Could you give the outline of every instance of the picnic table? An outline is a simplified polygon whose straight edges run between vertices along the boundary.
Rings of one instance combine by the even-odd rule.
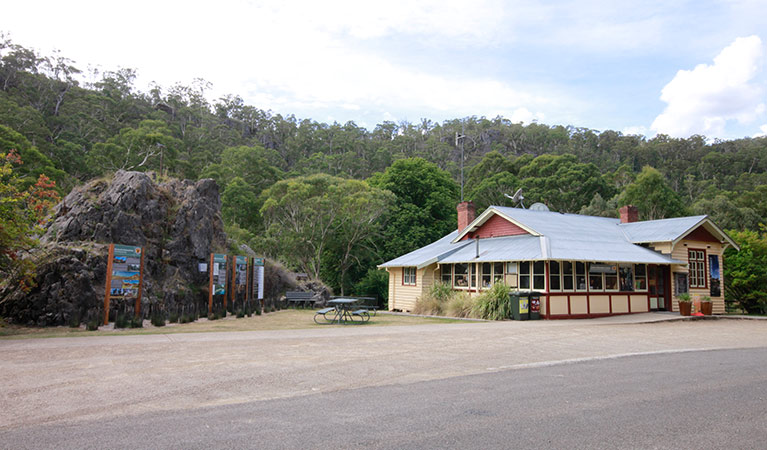
[[[369,321],[370,315],[367,309],[358,307],[359,299],[355,298],[336,298],[328,301],[330,307],[319,310],[314,317],[314,321],[319,324],[330,324],[334,323],[343,324],[353,323],[357,324]]]

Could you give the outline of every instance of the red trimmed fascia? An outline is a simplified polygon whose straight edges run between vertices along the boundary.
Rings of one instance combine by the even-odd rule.
[[[498,215],[494,215],[489,219],[475,231],[468,233],[462,240],[481,238],[481,239],[495,237],[511,236],[529,234],[527,231]]]

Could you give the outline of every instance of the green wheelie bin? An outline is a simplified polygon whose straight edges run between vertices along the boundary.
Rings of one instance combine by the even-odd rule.
[[[511,307],[512,316],[513,320],[529,320],[529,301],[527,293],[521,293],[517,291],[510,294],[509,299]]]

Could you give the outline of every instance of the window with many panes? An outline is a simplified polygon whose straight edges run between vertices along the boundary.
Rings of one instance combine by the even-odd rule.
[[[416,267],[403,267],[403,285],[416,285]]]
[[[531,263],[528,261],[522,261],[519,265],[519,289],[530,289],[531,284]]]
[[[608,264],[602,262],[588,263],[589,271],[589,291],[619,291],[618,276],[618,265]]]
[[[576,283],[576,290],[581,291],[587,291],[586,268],[586,263],[579,261],[575,263]]]
[[[691,250],[688,251],[689,275],[689,284],[690,288],[707,288],[706,279],[706,258],[705,251],[699,250]]]
[[[634,265],[630,264],[620,264],[618,269],[619,279],[619,290],[623,292],[629,292],[634,291],[634,275],[635,277]]]
[[[634,264],[635,272],[635,291],[647,291],[647,266],[644,264]]]
[[[441,266],[441,281],[449,285],[452,284],[452,264],[446,264]]]
[[[600,291],[604,289],[603,278],[603,273],[598,269],[603,265],[600,263],[589,263],[589,291]]]
[[[458,263],[453,265],[453,270],[454,274],[453,281],[453,287],[469,287],[468,276],[468,264],[464,263]]]
[[[564,291],[571,291],[574,289],[573,268],[573,263],[570,261],[564,261],[561,263],[562,267],[562,286]]]
[[[533,264],[533,289],[538,290],[545,290],[546,286],[545,281],[545,261],[535,261]]]
[[[559,261],[549,261],[549,289],[552,291],[562,291],[561,276],[561,265]]]
[[[493,283],[495,283],[502,282],[504,278],[504,263],[500,262],[497,262],[493,263]]]
[[[488,288],[491,286],[492,276],[492,264],[488,262],[480,264],[481,272],[481,288]]]
[[[576,263],[569,261],[549,261],[549,291],[573,291],[575,288],[575,281],[574,275]],[[585,283],[583,288],[585,290]]]

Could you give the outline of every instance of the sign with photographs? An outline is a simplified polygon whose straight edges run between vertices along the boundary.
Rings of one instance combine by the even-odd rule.
[[[213,295],[226,295],[226,271],[227,255],[223,254],[212,254],[212,270],[210,271],[213,289],[212,290]]]
[[[236,256],[235,271],[235,286],[237,286],[237,291],[240,292],[240,286],[247,286],[247,257],[243,256]]]
[[[104,324],[108,323],[110,299],[136,300],[135,312],[137,316],[140,312],[140,302],[143,277],[143,251],[141,247],[111,244],[109,250],[105,298],[105,317]]]
[[[719,264],[719,259],[718,255],[712,254],[709,255],[710,283],[710,297],[720,297],[722,293],[721,292],[721,282]]]
[[[227,272],[227,255],[223,254],[216,254],[210,253],[210,263],[208,267],[209,281],[208,313],[212,314],[213,310],[213,300],[214,296],[219,295],[223,296],[223,300],[224,308],[226,308],[226,294]]]

